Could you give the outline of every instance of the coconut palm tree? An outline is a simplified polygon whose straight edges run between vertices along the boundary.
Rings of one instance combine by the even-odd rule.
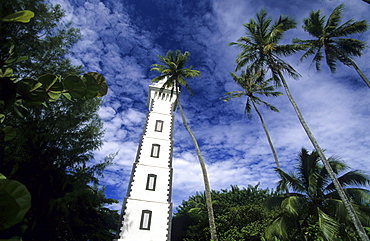
[[[275,90],[274,86],[270,85],[271,79],[264,80],[264,71],[258,71],[257,73],[251,69],[247,69],[247,71],[242,71],[241,75],[237,77],[234,73],[230,72],[230,74],[234,80],[239,86],[243,88],[243,91],[234,91],[226,93],[226,96],[222,99],[227,102],[229,99],[234,98],[245,96],[247,97],[245,108],[245,112],[248,116],[248,118],[252,118],[251,117],[252,106],[258,115],[265,133],[275,161],[277,168],[280,169],[280,166],[277,155],[268,131],[261,113],[257,107],[257,105],[262,104],[274,112],[278,112],[278,109],[270,104],[260,99],[257,95],[265,96],[269,97],[270,96],[276,97],[282,95],[282,93]]]
[[[163,80],[165,81],[162,88],[171,88],[171,96],[175,90],[179,97],[179,90],[181,86],[185,86],[191,94],[191,90],[186,81],[185,78],[192,78],[200,76],[200,72],[192,69],[192,66],[185,68],[188,59],[191,53],[187,52],[182,53],[178,50],[174,52],[169,50],[165,56],[158,56],[160,61],[163,64],[152,64],[153,68],[151,70],[159,72],[161,75],[154,78],[151,82],[157,82]],[[188,132],[193,142],[202,171],[205,188],[205,192],[211,238],[212,240],[217,241],[217,236],[212,204],[211,192],[206,166],[200,151],[198,144],[194,135],[191,130],[187,124],[185,117],[179,98],[178,97],[177,102],[180,112],[184,126]]]
[[[287,30],[297,27],[295,21],[286,16],[281,16],[273,24],[271,18],[267,17],[266,11],[262,10],[256,14],[256,19],[250,19],[249,22],[243,25],[245,27],[247,36],[239,38],[237,42],[230,43],[230,45],[236,45],[242,49],[238,56],[236,61],[237,65],[237,70],[249,63],[248,68],[261,69],[268,69],[271,73],[274,80],[277,86],[282,84],[302,126],[318,154],[328,172],[341,199],[345,205],[346,209],[354,224],[358,233],[362,240],[369,240],[367,235],[348,198],[343,190],[323,152],[304,119],[302,114],[292,95],[285,79],[283,73],[296,79],[301,75],[290,65],[284,61],[281,57],[290,55],[302,49],[302,45],[294,44],[278,45],[284,34]]]
[[[367,32],[368,26],[366,20],[359,21],[349,20],[340,25],[342,10],[345,4],[341,4],[333,10],[333,11],[325,23],[325,16],[322,16],[320,10],[315,11],[311,11],[309,17],[304,19],[303,29],[311,36],[315,38],[311,40],[303,40],[296,38],[292,42],[302,44],[307,47],[307,48],[301,58],[301,61],[311,55],[314,56],[312,60],[315,64],[318,71],[320,70],[320,63],[323,59],[325,57],[326,62],[333,74],[336,70],[336,62],[339,61],[348,66],[352,66],[357,72],[370,89],[370,82],[362,72],[353,60],[352,57],[360,57],[366,46],[366,42],[355,39],[346,37],[353,34]]]
[[[333,185],[326,169],[320,163],[320,157],[316,151],[310,153],[303,147],[297,158],[297,165],[292,173],[287,173],[278,169],[276,170],[280,177],[277,188],[278,191],[283,191],[290,187],[291,193],[267,199],[267,207],[272,208],[278,206],[282,209],[282,213],[278,215],[267,229],[265,235],[268,240],[273,240],[274,237],[285,240],[358,240],[354,236],[354,228],[352,223],[344,211],[344,205]],[[336,175],[340,175],[338,179],[345,191],[351,198],[351,202],[364,225],[370,226],[370,207],[362,204],[370,202],[370,191],[363,187],[369,185],[370,181],[369,177],[358,171],[354,170],[348,171],[349,167],[336,157],[330,157],[328,161]]]

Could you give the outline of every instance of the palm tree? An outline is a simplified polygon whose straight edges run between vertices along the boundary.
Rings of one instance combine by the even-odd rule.
[[[175,90],[179,97],[179,90],[181,86],[185,86],[191,94],[191,90],[184,78],[192,78],[200,76],[200,72],[192,69],[192,66],[185,68],[190,53],[186,51],[187,52],[182,53],[178,50],[174,52],[169,50],[165,56],[158,56],[160,61],[163,64],[153,64],[152,70],[159,72],[161,75],[152,79],[152,82],[157,82],[162,80],[166,80],[165,81],[162,88],[171,88],[171,96]],[[188,132],[193,142],[202,171],[205,188],[206,201],[210,228],[211,240],[218,241],[217,236],[212,204],[211,193],[206,166],[200,151],[200,149],[194,135],[191,130],[187,124],[179,98],[178,97],[177,101],[184,126]]]
[[[282,84],[302,126],[318,154],[328,172],[341,199],[345,205],[347,211],[352,220],[361,239],[368,241],[369,239],[350,202],[334,173],[322,150],[305,121],[302,114],[291,93],[283,74],[284,73],[296,79],[300,76],[293,67],[284,61],[281,57],[290,55],[302,49],[302,45],[296,44],[277,45],[282,38],[285,31],[296,27],[296,23],[287,16],[280,16],[278,20],[271,24],[272,19],[267,17],[266,11],[262,10],[256,15],[256,20],[252,19],[247,23],[243,25],[245,27],[247,36],[239,38],[237,43],[236,41],[229,44],[239,46],[242,50],[239,54],[236,61],[237,65],[237,70],[249,63],[248,68],[261,69],[267,68],[271,73],[274,80],[277,86]]]
[[[339,198],[338,193],[335,189],[327,171],[320,163],[320,157],[316,151],[310,153],[303,147],[297,158],[297,164],[293,172],[289,174],[279,169],[276,170],[280,177],[277,188],[278,191],[283,191],[290,187],[292,192],[279,196],[268,199],[267,204],[268,208],[279,207],[283,210],[274,220],[266,230],[266,238],[269,240],[275,237],[285,240],[357,240],[354,236],[353,225],[347,215],[344,215],[344,204]],[[370,191],[360,186],[369,185],[370,181],[369,177],[358,171],[346,171],[350,168],[336,157],[330,157],[328,161],[336,175],[342,174],[337,178],[348,195],[349,195],[359,217],[361,217],[361,221],[368,226],[370,225],[370,207],[362,205],[370,200]]]
[[[274,90],[276,89],[273,86],[269,85],[271,80],[272,79],[264,80],[264,71],[259,71],[256,73],[251,69],[247,69],[247,71],[242,71],[241,76],[236,76],[234,73],[230,72],[230,74],[234,80],[239,86],[243,88],[243,91],[234,91],[226,93],[226,96],[222,98],[226,101],[232,98],[235,98],[245,96],[247,97],[245,108],[245,112],[248,116],[248,118],[251,118],[252,105],[256,112],[259,117],[273,155],[277,168],[280,169],[280,166],[277,155],[268,131],[261,113],[257,107],[260,104],[264,104],[266,107],[275,112],[278,112],[278,109],[270,104],[260,99],[256,94],[264,96],[271,96],[276,97],[282,95],[282,93]]]
[[[351,58],[353,56],[360,57],[366,46],[366,43],[357,39],[349,38],[347,36],[358,33],[362,33],[368,30],[368,25],[366,20],[359,21],[349,20],[340,25],[341,15],[344,4],[341,4],[333,10],[333,11],[325,23],[325,16],[322,16],[320,10],[315,11],[311,11],[309,17],[304,19],[303,29],[316,39],[309,40],[303,40],[296,38],[292,42],[302,44],[307,47],[306,52],[301,56],[301,61],[311,55],[315,55],[312,60],[316,65],[316,69],[320,71],[320,63],[325,55],[326,62],[333,74],[336,70],[336,62],[339,61],[345,65],[354,67],[357,72],[370,89],[370,82]]]

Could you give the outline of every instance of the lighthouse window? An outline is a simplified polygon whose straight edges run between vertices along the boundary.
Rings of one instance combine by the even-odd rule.
[[[152,211],[148,210],[143,210],[142,212],[140,225],[140,229],[145,230],[150,230],[150,226],[151,222]]]
[[[160,145],[158,144],[152,144],[151,157],[155,157],[157,158],[159,157]]]
[[[155,191],[156,181],[157,175],[153,174],[148,174],[147,181],[146,190],[148,190]]]
[[[158,132],[162,132],[163,126],[163,121],[161,120],[156,120],[155,131]]]

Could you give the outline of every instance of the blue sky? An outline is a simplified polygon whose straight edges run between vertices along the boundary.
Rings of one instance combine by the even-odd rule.
[[[228,74],[235,69],[235,59],[239,49],[227,45],[244,35],[243,23],[254,17],[256,12],[264,7],[274,20],[281,14],[290,16],[297,21],[297,29],[288,31],[282,43],[290,43],[293,37],[310,38],[301,28],[303,19],[313,10],[321,9],[323,14],[329,15],[334,8],[345,1],[343,20],[370,20],[370,5],[360,0],[316,0],[308,1],[286,0],[261,0],[257,1],[235,0],[175,0],[128,0],[124,1],[106,0],[49,0],[54,4],[61,4],[66,11],[65,21],[72,21],[72,26],[80,28],[83,38],[71,51],[69,57],[74,64],[82,64],[86,71],[95,71],[105,75],[110,89],[99,112],[104,122],[105,134],[103,147],[96,154],[97,162],[110,153],[119,152],[113,165],[107,168],[101,184],[106,186],[107,195],[120,201],[114,208],[120,209],[124,197],[147,111],[146,103],[149,81],[157,75],[150,71],[150,65],[158,62],[158,55],[165,55],[169,49],[191,52],[189,64],[201,72],[201,77],[187,81],[193,91],[192,96],[184,90],[180,97],[188,122],[198,141],[207,166],[212,190],[226,189],[233,185],[245,186],[259,183],[262,188],[275,188],[278,178],[274,171],[275,164],[260,122],[256,114],[249,120],[244,113],[245,98],[233,99],[227,103],[220,100],[224,93],[240,89]],[[321,72],[317,72],[308,60],[302,63],[298,60],[301,53],[285,59],[303,76],[298,80],[287,79],[290,89],[315,137],[328,156],[337,155],[353,168],[370,173],[370,91],[353,69],[338,63],[337,72],[333,75],[323,62]],[[302,147],[313,149],[294,112],[285,94],[277,98],[264,99],[278,108],[281,112],[275,113],[260,107],[274,144],[283,170],[292,170],[296,156]],[[183,126],[179,113],[175,112],[173,201],[176,206],[189,196],[204,189],[200,169],[190,137]],[[370,52],[369,48],[364,51],[363,56],[354,60],[369,79],[370,67],[368,63]],[[370,44],[370,31],[355,37]]]

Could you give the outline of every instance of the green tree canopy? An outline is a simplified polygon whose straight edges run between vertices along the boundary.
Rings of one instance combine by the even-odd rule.
[[[1,231],[2,238],[15,234],[27,240],[82,240],[105,240],[114,239],[111,232],[115,229],[119,214],[104,207],[117,201],[105,197],[102,191],[92,184],[98,185],[98,178],[106,166],[110,164],[111,158],[92,163],[93,151],[98,149],[102,143],[102,123],[96,112],[100,105],[100,99],[72,101],[62,99],[52,104],[48,109],[41,106],[32,108],[26,117],[20,118],[16,114],[7,118],[13,122],[17,135],[13,140],[0,142],[0,151],[2,158],[0,165],[1,172],[10,179],[16,180],[24,184],[32,195],[32,201],[30,210],[26,215],[24,221],[10,229]],[[105,239],[97,239],[96,235],[103,235]]]
[[[54,6],[42,0],[13,0],[11,1],[1,1],[0,18],[19,11],[26,10],[32,11],[35,15],[30,22],[24,24],[15,22],[5,23],[1,25],[0,32],[0,42],[2,43],[0,49],[0,66],[3,66],[9,55],[9,50],[12,45],[16,46],[14,50],[19,56],[27,56],[29,60],[20,62],[14,67],[14,71],[18,77],[32,77],[34,78],[47,73],[56,73],[65,76],[68,74],[78,74],[82,66],[73,66],[65,56],[69,50],[81,37],[79,30],[71,27],[70,24],[63,21],[64,12],[59,4]]]
[[[245,96],[248,98],[245,105],[245,111],[250,119],[251,117],[252,106],[256,112],[260,120],[268,141],[271,151],[272,151],[277,168],[280,168],[278,157],[262,115],[257,106],[258,105],[262,104],[269,109],[274,112],[278,112],[277,108],[267,102],[262,100],[259,96],[273,97],[277,97],[282,95],[282,93],[275,90],[275,87],[270,84],[272,78],[265,80],[265,74],[263,70],[257,71],[250,68],[243,72],[238,76],[231,72],[230,74],[234,80],[244,91],[234,91],[226,93],[226,96],[222,98],[226,101],[232,98],[237,98]]]
[[[62,21],[63,13],[59,6],[52,6],[41,0],[28,1],[16,0],[14,1],[1,1],[0,20],[0,69],[0,126],[2,130],[0,134],[0,173],[9,178],[24,183],[31,195],[31,207],[21,223],[0,227],[0,239],[6,239],[15,236],[20,236],[26,240],[111,240],[118,221],[118,213],[105,207],[117,201],[105,197],[103,188],[98,186],[98,179],[105,167],[111,163],[113,156],[109,156],[104,160],[94,160],[93,152],[101,146],[103,133],[101,121],[97,113],[101,100],[93,97],[105,95],[107,88],[104,78],[96,73],[90,73],[79,76],[73,74],[79,72],[80,68],[72,65],[64,56],[79,37],[78,31]],[[33,11],[35,17],[28,23],[23,17],[32,16],[25,9]],[[18,204],[21,212],[29,208],[16,200],[13,204]],[[0,207],[4,207],[4,192],[2,192]],[[5,196],[9,197],[13,194],[8,191]],[[1,178],[1,185],[8,180]],[[1,215],[8,214],[4,208]],[[104,84],[98,87],[99,80]],[[18,218],[14,224],[23,218]]]
[[[349,36],[367,31],[368,27],[366,20],[358,21],[351,19],[340,25],[344,3],[335,8],[325,22],[326,17],[322,15],[320,10],[315,11],[311,11],[309,17],[304,19],[304,23],[303,28],[308,34],[315,38],[308,40],[294,39],[293,42],[301,44],[306,47],[305,53],[302,55],[301,60],[311,55],[314,55],[312,62],[316,64],[316,69],[320,71],[320,66],[321,62],[324,58],[332,73],[336,72],[336,62],[339,61],[345,65],[354,67],[360,76],[370,89],[370,82],[358,67],[353,60],[353,57],[360,57],[366,46],[366,42],[351,38]]]
[[[263,234],[265,229],[272,220],[273,216],[277,214],[276,212],[268,212],[265,208],[263,203],[269,197],[273,195],[271,190],[258,188],[258,185],[249,187],[240,189],[238,186],[231,186],[231,190],[212,191],[212,197],[218,236],[220,240],[230,241],[235,240],[260,240]],[[207,224],[207,212],[204,193],[198,193],[187,200],[184,200],[180,206],[176,209],[177,211],[174,215],[172,229],[172,241],[178,241],[182,240],[209,241],[209,227]]]
[[[269,207],[274,207],[278,206],[283,210],[275,218],[266,231],[266,240],[273,240],[276,238],[283,240],[357,240],[355,228],[349,217],[345,211],[345,207],[331,181],[327,171],[320,163],[320,157],[316,151],[309,153],[306,149],[302,148],[301,152],[299,153],[294,171],[290,173],[277,169],[280,178],[277,189],[279,191],[284,191],[288,188],[292,191],[287,194],[275,197],[269,198],[267,202]],[[370,208],[368,205],[370,201],[370,192],[367,188],[370,183],[369,177],[361,172],[356,170],[349,170],[348,166],[336,157],[330,157],[328,160],[340,183],[349,197],[363,225],[369,228],[370,224]]]

